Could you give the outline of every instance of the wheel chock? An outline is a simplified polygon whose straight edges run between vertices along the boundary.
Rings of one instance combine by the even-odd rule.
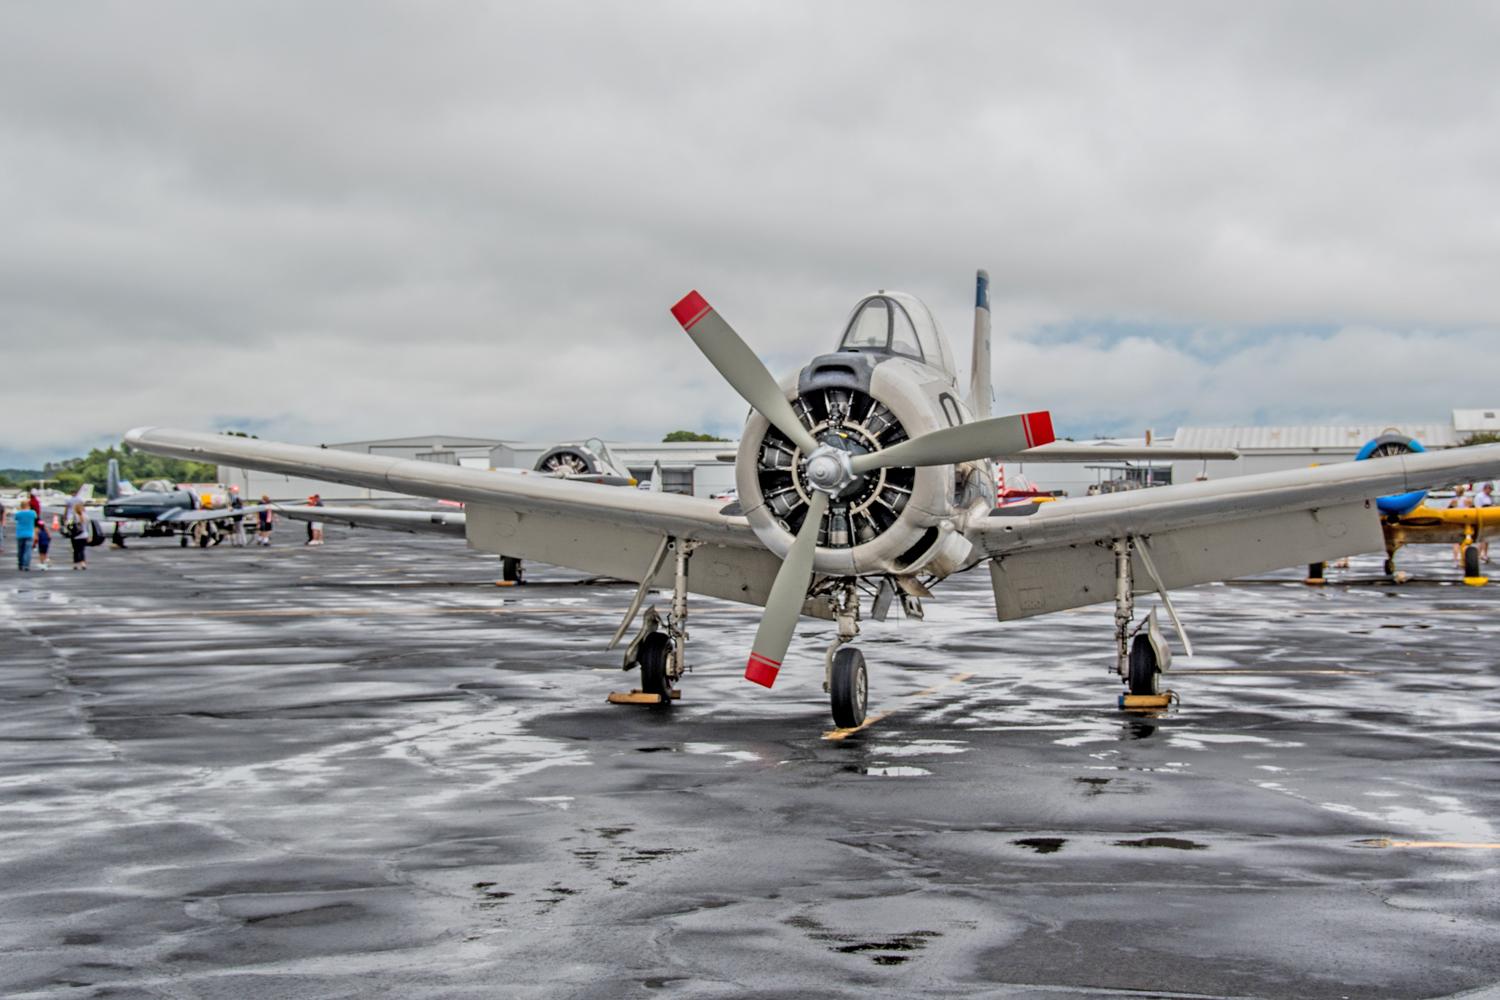
[[[1463,583],[1468,586],[1483,586],[1488,584],[1489,578],[1485,576],[1464,576]]]
[[[661,695],[654,693],[646,693],[636,688],[629,692],[611,692],[607,697],[608,704],[627,705],[656,705],[661,703]],[[681,700],[681,690],[673,688],[670,692],[671,700]]]
[[[1172,703],[1179,700],[1175,692],[1168,690],[1154,695],[1143,695],[1121,694],[1118,700],[1118,708],[1125,711],[1155,711],[1169,708]]]

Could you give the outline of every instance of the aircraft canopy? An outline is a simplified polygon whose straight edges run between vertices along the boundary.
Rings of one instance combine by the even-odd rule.
[[[954,372],[951,352],[937,322],[925,305],[913,296],[898,292],[879,292],[862,299],[850,314],[838,351],[882,351],[913,358],[941,370],[951,376]]]

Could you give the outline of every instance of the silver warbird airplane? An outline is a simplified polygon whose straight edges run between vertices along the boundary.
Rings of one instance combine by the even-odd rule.
[[[1154,694],[1171,655],[1153,612],[1137,622],[1133,598],[1154,591],[1192,652],[1167,593],[1172,589],[1380,549],[1383,543],[1376,497],[1500,475],[1500,445],[1418,454],[996,509],[995,460],[1087,460],[1096,448],[1055,442],[1048,412],[991,418],[988,281],[980,271],[970,391],[960,390],[949,345],[925,305],[908,294],[880,291],[859,301],[837,346],[779,383],[733,329],[696,291],[671,309],[695,345],[752,408],[736,456],[737,502],[730,504],[667,493],[623,489],[153,427],[131,430],[125,440],[143,451],[465,503],[463,534],[474,549],[642,582],[610,646],[624,637],[652,586],[671,587],[674,599],[665,618],[649,609],[624,658],[642,671],[642,690],[668,698],[685,671],[689,593],[764,606],[745,677],[768,688],[775,682],[801,614],[835,621],[838,630],[824,657],[824,682],[837,726],[857,726],[866,716],[867,676],[864,657],[853,645],[863,613],[882,621],[896,598],[913,618],[936,583],[957,572],[987,565],[1000,621],[1114,601],[1117,672],[1132,694]],[[1187,457],[1184,453],[1149,447],[1140,457]]]

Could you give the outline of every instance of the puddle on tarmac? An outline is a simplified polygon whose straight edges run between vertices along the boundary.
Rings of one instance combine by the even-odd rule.
[[[870,765],[851,765],[844,766],[841,770],[851,773],[855,773],[872,776],[893,777],[906,777],[931,775],[931,771],[920,767],[876,764]]]
[[[1138,848],[1159,848],[1177,850],[1207,850],[1207,845],[1180,838],[1152,836],[1134,840],[1121,840],[1113,842],[1115,846]]]
[[[1054,837],[1032,837],[1013,840],[1011,844],[1032,850],[1039,854],[1050,854],[1059,852],[1066,843],[1066,838]]]
[[[784,923],[802,930],[812,940],[825,943],[830,951],[838,954],[867,956],[875,965],[888,966],[900,965],[909,961],[913,954],[924,950],[930,940],[941,937],[943,932],[931,930],[916,930],[863,941],[860,936],[832,931],[814,917],[799,915],[784,919]]]

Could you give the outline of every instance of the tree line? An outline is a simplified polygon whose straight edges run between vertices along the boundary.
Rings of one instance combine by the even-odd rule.
[[[92,483],[101,497],[107,485],[107,467],[110,459],[118,459],[121,477],[138,485],[153,479],[169,480],[174,484],[181,482],[212,482],[217,480],[217,468],[214,464],[159,457],[137,451],[122,443],[119,447],[95,448],[84,456],[48,463],[34,475],[28,470],[7,470],[0,474],[0,486],[14,489],[35,486],[38,479],[47,480],[48,487],[70,493],[75,492],[85,483]]]

